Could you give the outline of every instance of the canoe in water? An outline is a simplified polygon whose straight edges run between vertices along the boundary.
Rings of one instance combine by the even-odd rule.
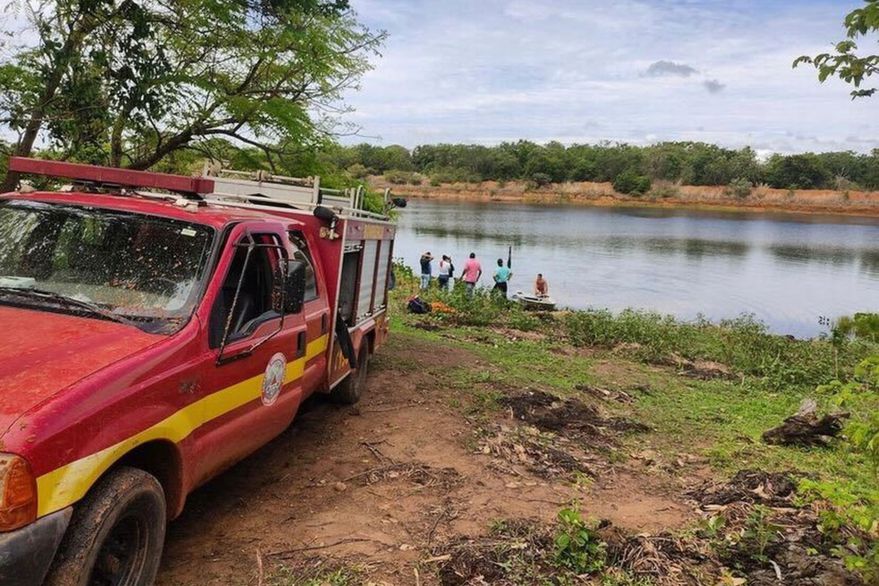
[[[556,309],[556,303],[548,296],[541,296],[527,295],[520,291],[512,295],[512,299],[520,303],[524,308],[529,310],[552,311]]]

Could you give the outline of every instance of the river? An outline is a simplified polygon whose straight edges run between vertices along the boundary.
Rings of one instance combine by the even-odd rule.
[[[507,259],[508,246],[512,246],[512,291],[532,289],[535,275],[541,271],[550,283],[550,293],[560,306],[573,308],[648,309],[691,320],[700,314],[714,321],[750,313],[778,333],[810,338],[828,330],[818,322],[821,315],[832,318],[860,311],[879,311],[879,219],[779,214],[730,213],[646,208],[610,208],[427,201],[414,199],[400,213],[395,255],[417,270],[420,254],[428,250],[435,256],[434,273],[441,254],[451,254],[458,274],[471,250],[476,253],[484,268],[482,284],[488,287],[497,258]]]

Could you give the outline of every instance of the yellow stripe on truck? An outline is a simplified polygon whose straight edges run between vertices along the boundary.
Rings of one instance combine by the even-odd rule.
[[[150,427],[116,444],[60,467],[37,478],[38,501],[38,516],[42,517],[71,505],[83,497],[98,478],[123,456],[137,446],[153,440],[164,440],[179,443],[199,427],[248,403],[261,397],[264,373],[211,394],[189,405]],[[305,356],[287,364],[284,381],[287,385],[303,376],[306,362],[324,352],[327,348],[328,336],[324,335],[308,344]]]

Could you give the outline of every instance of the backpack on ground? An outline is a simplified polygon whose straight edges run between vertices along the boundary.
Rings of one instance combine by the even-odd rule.
[[[416,296],[409,299],[407,304],[408,312],[416,314],[428,314],[431,310],[431,305],[417,296]]]

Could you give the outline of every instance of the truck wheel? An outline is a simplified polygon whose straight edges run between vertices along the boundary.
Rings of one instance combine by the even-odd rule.
[[[102,479],[79,505],[75,507],[73,518],[45,582],[46,586],[151,586],[155,580],[161,558],[166,528],[166,505],[163,489],[155,477],[139,469],[122,467]]]
[[[368,366],[370,356],[367,343],[364,343],[361,347],[358,356],[357,362],[358,368],[354,370],[340,383],[331,391],[331,397],[337,403],[349,405],[357,403],[360,399],[367,382]]]

